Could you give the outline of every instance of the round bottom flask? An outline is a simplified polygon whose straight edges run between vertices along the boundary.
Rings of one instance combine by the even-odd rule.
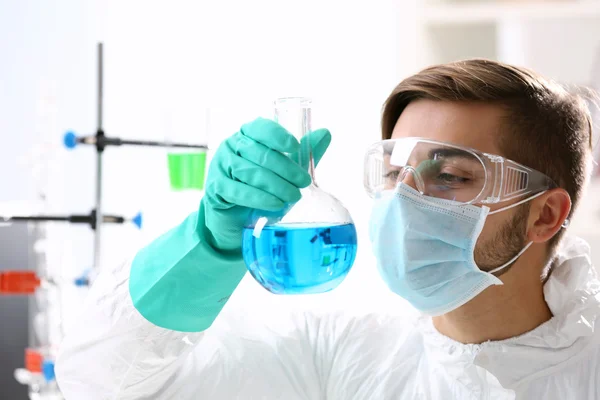
[[[294,154],[293,158],[310,172],[312,183],[306,188],[301,190],[302,197],[298,202],[288,205],[280,212],[273,213],[255,210],[244,229],[242,249],[245,263],[252,276],[268,291],[278,294],[311,294],[327,292],[337,287],[348,274],[355,260],[357,247],[357,238],[355,226],[349,213],[339,200],[322,190],[316,185],[314,177],[314,166],[309,136],[310,132],[311,100],[304,98],[284,98],[275,101],[275,120],[295,136],[301,144],[300,154]]]

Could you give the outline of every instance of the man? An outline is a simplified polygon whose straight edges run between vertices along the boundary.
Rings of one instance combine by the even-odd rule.
[[[529,71],[492,61],[472,60],[428,68],[400,83],[385,103],[382,128],[384,141],[367,150],[365,187],[374,200],[370,232],[379,272],[390,288],[424,314],[415,322],[388,315],[290,315],[267,324],[253,324],[253,317],[218,315],[246,271],[240,252],[241,230],[251,208],[279,210],[285,202],[298,200],[300,188],[310,183],[306,172],[280,153],[296,152],[299,144],[277,123],[260,119],[248,124],[221,145],[209,169],[206,194],[197,213],[138,253],[131,263],[102,273],[92,290],[82,316],[65,341],[57,365],[58,382],[67,399],[540,399],[600,399],[600,337],[595,328],[600,309],[600,285],[590,264],[588,245],[577,239],[562,236],[584,189],[590,160],[591,122],[584,100]],[[317,162],[329,144],[329,131],[317,130],[309,138]]]

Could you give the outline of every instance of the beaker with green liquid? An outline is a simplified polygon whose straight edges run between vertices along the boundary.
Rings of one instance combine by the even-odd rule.
[[[208,110],[188,110],[185,113],[181,112],[177,113],[176,118],[172,115],[169,122],[167,132],[167,156],[170,186],[173,191],[191,190],[204,191],[206,167],[207,149],[199,147],[206,145],[208,137]]]
[[[204,190],[204,184],[206,161],[206,151],[186,150],[188,151],[171,151],[167,154],[168,160],[169,175],[170,185],[172,190]]]

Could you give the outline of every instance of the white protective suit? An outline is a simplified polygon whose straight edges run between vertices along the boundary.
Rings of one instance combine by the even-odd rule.
[[[589,246],[579,239],[566,238],[558,254],[556,267],[545,287],[545,296],[554,317],[532,331],[512,339],[475,345],[462,345],[438,333],[432,325],[430,318],[421,317],[412,322],[395,316],[377,315],[349,316],[342,314],[329,314],[320,317],[303,313],[272,320],[270,324],[254,324],[252,315],[228,316],[225,310],[208,331],[190,334],[166,330],[148,323],[133,306],[128,291],[128,265],[102,273],[93,288],[82,316],[63,344],[57,364],[58,382],[67,400],[134,399],[279,399],[344,400],[357,399],[538,399],[585,400],[600,399],[600,333],[596,326],[600,312],[600,285],[589,259]]]

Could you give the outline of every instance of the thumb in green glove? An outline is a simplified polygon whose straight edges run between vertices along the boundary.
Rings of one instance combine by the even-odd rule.
[[[331,142],[331,133],[326,129],[316,130],[305,136],[300,144],[285,128],[271,120],[260,118],[242,126],[241,130],[223,142],[216,152],[208,171],[205,194],[201,203],[201,208],[204,212],[204,226],[200,227],[215,249],[226,251],[239,251],[241,247],[243,229],[251,213],[255,209],[274,212],[282,210],[286,204],[296,202],[301,198],[300,189],[308,186],[312,182],[306,165],[301,166],[296,161],[307,158],[301,156],[309,144],[316,167]]]

